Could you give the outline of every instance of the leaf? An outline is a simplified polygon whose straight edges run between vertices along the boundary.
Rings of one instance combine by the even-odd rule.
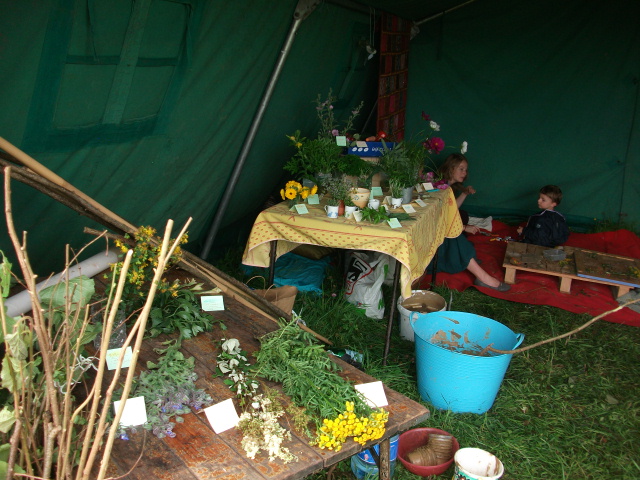
[[[7,406],[5,406],[0,412],[0,431],[4,433],[8,433],[13,426],[15,422],[15,418],[14,411]]]
[[[9,294],[10,289],[11,277],[11,271],[12,265],[7,259],[2,251],[0,251],[0,255],[2,255],[2,262],[0,265],[0,293],[3,298],[7,298]]]
[[[70,293],[69,303],[80,308],[86,306],[95,292],[95,285],[94,280],[84,275],[68,280],[68,293],[64,281],[43,289],[39,292],[39,296],[43,304],[51,304],[53,309],[57,309],[64,308],[67,300],[66,295]]]

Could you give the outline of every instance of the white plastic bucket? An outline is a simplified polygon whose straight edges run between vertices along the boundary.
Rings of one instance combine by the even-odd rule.
[[[454,475],[452,480],[497,480],[504,474],[504,467],[501,461],[494,455],[484,450],[477,448],[461,448],[456,453],[454,457],[455,467]]]
[[[414,331],[410,321],[410,316],[412,312],[419,311],[423,313],[428,313],[447,310],[447,304],[444,298],[436,293],[428,290],[412,290],[412,295],[405,300],[401,297],[398,298],[397,305],[398,312],[400,313],[400,337],[406,340],[414,341]],[[421,306],[417,309],[409,305],[419,305]],[[405,309],[405,305],[411,307]]]

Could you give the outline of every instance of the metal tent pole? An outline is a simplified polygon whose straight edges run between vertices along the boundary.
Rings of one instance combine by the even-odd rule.
[[[286,59],[291,49],[295,35],[302,21],[309,16],[320,2],[320,0],[299,0],[294,12],[293,21],[260,103],[258,110],[255,115],[248,133],[243,144],[243,147],[236,162],[207,235],[205,242],[200,254],[201,258],[206,259],[210,252],[215,238],[235,187],[237,183],[247,157],[249,153],[269,102],[284,65]]]

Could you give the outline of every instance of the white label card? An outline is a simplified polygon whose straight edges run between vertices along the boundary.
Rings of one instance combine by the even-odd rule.
[[[406,213],[415,213],[415,210],[412,205],[408,204],[403,204],[402,207]]]
[[[114,370],[117,366],[120,355],[122,348],[115,348],[107,350],[106,355],[106,361],[108,370]],[[132,350],[131,346],[126,348],[121,368],[128,368],[130,365],[132,354]]]
[[[425,190],[433,190],[434,188],[433,184],[429,182],[426,182],[422,184]]]
[[[120,424],[124,427],[141,425],[147,422],[147,416],[144,396],[132,398],[127,399],[123,411],[120,421]],[[114,413],[117,413],[121,403],[121,401],[114,401]]]
[[[401,228],[402,226],[398,219],[396,218],[391,218],[391,219],[387,221],[390,227],[393,228]]]
[[[201,296],[201,306],[204,311],[221,311],[225,310],[224,304],[224,300],[222,295],[217,295],[215,296]]]
[[[227,400],[211,406],[204,409],[205,414],[215,433],[219,434],[236,426],[239,421],[239,417],[233,403],[232,399],[227,399]]]
[[[347,146],[347,141],[346,136],[336,136],[336,144],[339,146],[343,147]]]
[[[360,222],[362,219],[362,215],[363,215],[361,211],[357,211],[353,212],[353,218],[357,221],[355,222]]]
[[[387,205],[391,205],[391,196],[385,196],[383,203],[386,203]]]
[[[370,383],[355,385],[355,389],[364,395],[365,398],[368,405],[373,408],[383,407],[388,405],[388,401],[385,393],[383,385],[381,381],[377,381]]]
[[[371,195],[371,197],[379,196],[383,196],[383,194],[382,187],[378,187],[372,187],[370,195]]]
[[[422,185],[421,184],[417,184],[416,183],[415,188],[418,193],[422,193],[420,192],[424,191],[424,189]]]
[[[307,214],[309,213],[306,205],[304,204],[296,204],[295,207],[298,214]]]
[[[356,146],[360,148],[363,148],[367,147],[367,142],[365,141],[356,141]]]
[[[307,203],[310,205],[318,205],[320,202],[318,194],[316,193],[317,194],[309,195],[307,198]]]
[[[423,200],[418,198],[414,201],[421,207],[425,207],[426,205],[426,204]]]

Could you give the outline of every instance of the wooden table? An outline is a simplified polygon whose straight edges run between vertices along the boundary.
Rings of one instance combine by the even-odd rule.
[[[143,451],[143,455],[138,464],[126,478],[146,480],[153,479],[199,480],[224,479],[299,479],[326,468],[364,449],[350,439],[338,453],[310,446],[304,436],[294,430],[289,417],[281,424],[292,431],[292,439],[285,444],[300,460],[286,465],[279,460],[270,463],[266,454],[260,452],[254,461],[248,458],[241,446],[242,434],[236,427],[218,435],[214,433],[203,412],[184,415],[185,422],[174,427],[175,438],[159,439],[149,433],[137,433],[128,441],[116,439],[108,474],[114,476],[126,474]],[[214,317],[222,320],[228,329],[223,332],[217,327],[212,331],[184,341],[182,350],[187,357],[196,357],[195,370],[199,377],[196,383],[214,398],[215,403],[234,397],[233,393],[222,382],[223,378],[213,378],[218,351],[217,342],[221,337],[239,339],[242,348],[250,354],[258,350],[260,336],[277,328],[275,323],[258,313],[248,310],[233,299],[225,297],[225,311],[213,313]],[[386,409],[390,413],[386,432],[380,447],[383,464],[388,451],[389,438],[428,419],[429,411],[423,406],[386,387],[384,388],[390,405]],[[335,357],[331,357],[343,368],[342,376],[357,383],[364,383],[376,380]],[[170,338],[164,336],[144,341],[139,366],[158,358],[153,349]],[[381,478],[389,478],[385,468],[381,473]],[[279,384],[265,383],[279,389]],[[234,399],[239,414],[240,409]]]
[[[382,252],[389,255],[397,260],[391,306],[388,315],[387,335],[382,364],[386,364],[397,298],[398,283],[401,295],[405,298],[411,297],[411,284],[421,277],[445,238],[454,238],[461,234],[463,227],[453,193],[451,188],[423,195],[426,206],[422,207],[413,201],[412,205],[417,212],[410,214],[412,220],[402,222],[402,228],[392,229],[387,223],[373,224],[367,221],[356,222],[354,218],[328,218],[324,209],[325,203],[307,206],[309,213],[300,215],[291,210],[285,201],[261,212],[256,219],[246,246],[242,261],[246,265],[261,267],[273,266],[275,259],[302,244],[308,244],[334,248]],[[401,208],[390,210],[396,214],[405,211]]]
[[[509,242],[503,263],[505,270],[505,283],[514,284],[517,270],[540,273],[559,277],[560,281],[559,290],[564,293],[570,293],[572,280],[579,280],[610,285],[616,288],[616,298],[629,292],[630,288],[640,287],[640,278],[633,276],[632,271],[640,272],[640,260],[632,258],[567,246],[562,247],[566,254],[566,259],[562,261],[547,260],[544,256],[544,251],[550,248],[530,244],[515,242]]]

